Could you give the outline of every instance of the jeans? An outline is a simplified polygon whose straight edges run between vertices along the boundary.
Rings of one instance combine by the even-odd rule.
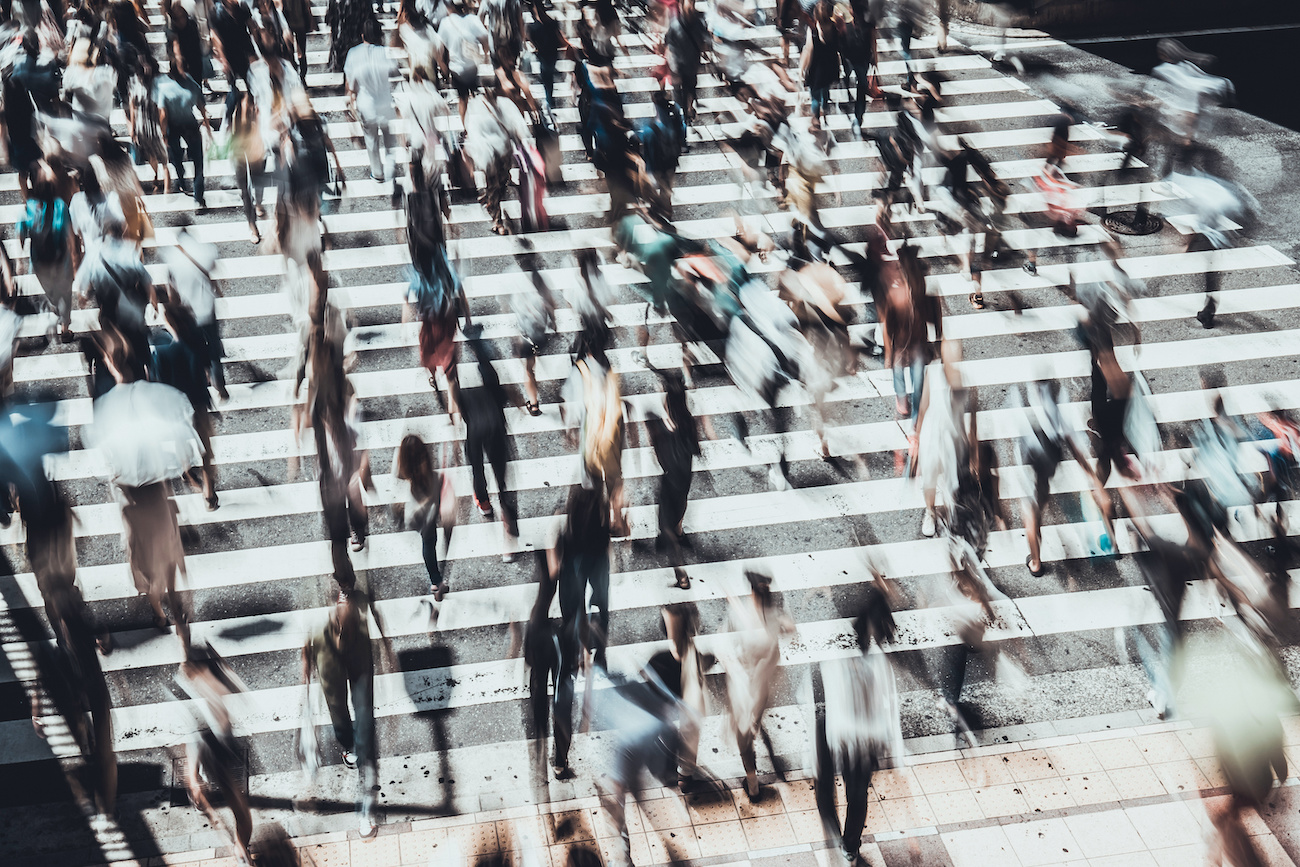
[[[924,382],[925,363],[922,357],[918,354],[907,367],[900,361],[896,360],[893,366],[893,380],[896,396],[900,398],[907,396],[905,373],[910,369],[912,384],[911,403],[910,410],[914,416],[919,409]]]
[[[830,88],[827,86],[815,86],[810,88],[811,113],[813,117],[819,119],[823,117],[825,107],[830,101]]]
[[[336,740],[345,751],[353,752],[357,757],[361,780],[361,811],[363,816],[369,816],[375,802],[374,785],[377,779],[377,760],[374,744],[373,672],[367,672],[361,676],[348,679],[348,685],[356,715],[355,726],[349,712],[346,695],[325,696]]]
[[[868,65],[853,67],[853,73],[856,89],[854,103],[854,116],[860,125],[864,115],[868,94],[868,84],[870,77],[870,69]]]
[[[557,59],[546,59],[538,58],[539,74],[543,87],[548,108],[554,109],[554,86],[557,69]]]
[[[372,177],[378,180],[390,179],[393,172],[393,163],[390,153],[392,138],[387,121],[371,119],[363,116],[361,122]]]
[[[185,181],[185,172],[182,157],[182,144],[184,145],[188,158],[194,162],[194,200],[200,204],[204,203],[204,151],[200,126],[192,120],[188,123],[168,123],[167,142],[171,162],[174,167],[179,181]]]
[[[265,158],[257,163],[251,163],[242,158],[236,157],[232,161],[236,185],[239,189],[247,222],[251,226],[256,225],[256,209],[261,203],[266,185]]]
[[[506,467],[508,459],[508,443],[507,432],[503,426],[483,431],[475,426],[467,429],[466,447],[471,465],[474,496],[479,503],[487,503],[489,496],[484,461],[485,455],[492,468],[497,483],[503,514],[503,519],[509,531],[514,532],[517,515],[514,495],[508,491],[506,484]]]

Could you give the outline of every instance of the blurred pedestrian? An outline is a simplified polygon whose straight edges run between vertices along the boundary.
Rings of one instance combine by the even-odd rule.
[[[352,48],[348,53],[344,66],[344,75],[350,108],[355,114],[361,126],[370,167],[370,178],[378,181],[393,180],[394,164],[391,155],[392,138],[389,126],[396,116],[390,79],[397,73],[396,63],[388,58],[387,50],[382,43],[382,31],[377,19],[371,18],[365,21],[362,28],[363,43]]]
[[[55,315],[61,341],[67,343],[74,338],[71,322],[75,254],[73,230],[67,202],[60,196],[53,170],[48,163],[42,161],[33,178],[24,216],[18,221],[17,234],[20,240],[29,240],[29,256],[32,270],[44,291],[47,305]]]
[[[206,213],[203,129],[211,130],[201,88],[195,80],[184,71],[177,42],[172,42],[172,63],[166,75],[157,77],[154,84],[154,99],[159,108],[160,123],[180,190],[186,192],[185,168],[182,153],[194,165],[193,196],[199,213]],[[227,118],[232,113],[239,93],[232,85],[232,99],[227,99]],[[237,0],[223,0],[224,5],[230,5]],[[246,66],[242,75],[248,75]]]
[[[662,417],[656,415],[647,417],[645,424],[657,460],[662,470],[658,492],[658,533],[655,543],[657,549],[666,547],[670,553],[677,587],[684,590],[690,588],[690,579],[685,569],[682,549],[685,537],[681,523],[687,507],[693,475],[693,461],[701,452],[696,422],[688,407],[686,387],[681,375],[674,371],[657,372],[664,386],[664,411]]]
[[[872,775],[886,756],[900,763],[904,757],[900,716],[900,701],[893,668],[882,648],[895,638],[894,618],[883,592],[870,586],[864,603],[853,623],[859,653],[846,658],[823,661],[813,672],[814,700],[823,707],[817,712],[815,742],[816,753],[815,776],[818,808],[829,838],[838,845],[850,866],[861,862],[861,837],[868,813],[868,791]],[[844,778],[845,816],[841,826],[837,812],[835,777],[837,771]]]
[[[506,475],[510,449],[505,410],[508,399],[495,368],[488,347],[476,329],[466,335],[477,364],[480,385],[461,388],[459,399],[466,430],[466,449],[473,480],[474,504],[485,520],[493,519],[494,511],[490,501],[484,461],[491,465],[501,505],[504,549],[503,558],[508,563],[514,558],[518,537],[516,495],[508,488]]]
[[[406,434],[401,441],[393,459],[393,474],[395,478],[406,483],[404,501],[394,505],[394,512],[403,528],[420,533],[422,556],[436,602],[440,601],[447,591],[446,565],[440,569],[438,561],[438,529],[443,528],[445,544],[448,550],[456,519],[456,496],[449,477],[435,466],[429,447],[414,434]]]

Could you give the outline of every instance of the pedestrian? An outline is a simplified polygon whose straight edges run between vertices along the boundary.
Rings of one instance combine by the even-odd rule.
[[[280,9],[293,41],[293,45],[296,50],[297,68],[300,76],[305,82],[308,69],[306,54],[308,35],[316,30],[316,20],[309,0],[280,0]]]
[[[548,556],[549,571],[557,583],[562,622],[559,633],[560,669],[554,693],[554,744],[553,769],[556,779],[568,779],[574,776],[568,761],[573,732],[573,704],[576,679],[587,649],[592,650],[597,665],[604,666],[609,617],[609,554],[610,532],[608,503],[601,488],[576,485],[571,488],[565,510],[565,522]],[[600,612],[594,625],[588,620],[589,604]]]
[[[914,246],[906,244],[899,248],[897,278],[890,281],[884,294],[884,306],[880,313],[886,366],[892,367],[897,413],[900,418],[908,418],[918,411],[923,390],[925,369],[931,358],[929,326],[938,324],[937,308],[926,295],[924,278]],[[905,376],[909,373],[911,378],[910,402]]]
[[[527,26],[528,41],[532,44],[545,97],[548,114],[555,109],[554,86],[560,52],[568,47],[568,42],[559,23],[551,15],[544,0],[532,0],[531,9],[533,20]]]
[[[494,512],[489,496],[484,462],[490,463],[496,483],[502,511],[502,525],[505,545],[503,558],[507,563],[513,560],[518,539],[516,495],[508,489],[506,473],[510,448],[505,412],[507,397],[493,364],[489,349],[480,336],[479,326],[475,326],[465,335],[477,363],[480,385],[461,388],[459,400],[466,429],[466,451],[471,467],[475,505],[484,520],[493,520]]]
[[[131,76],[128,86],[128,110],[132,144],[136,163],[141,164],[147,163],[153,169],[154,179],[151,192],[171,193],[171,182],[165,138],[162,131],[160,111],[153,94],[157,71],[156,62],[151,55],[144,55],[136,72]],[[162,173],[161,183],[159,177],[160,169]]]
[[[853,76],[855,83],[852,129],[854,136],[862,138],[862,122],[867,101],[880,95],[877,73],[873,70],[878,70],[878,52],[876,40],[876,22],[870,11],[868,0],[853,0],[850,5],[850,17],[843,28],[840,46],[846,81],[849,74]]]
[[[183,70],[178,44],[172,41],[173,62],[166,75],[155,78],[154,98],[159,108],[160,123],[180,190],[186,192],[185,168],[182,154],[194,164],[193,195],[199,214],[206,213],[204,165],[204,150],[202,129],[211,130],[201,89],[197,82]],[[238,91],[232,87],[232,99],[227,100],[227,117],[231,114],[238,98]],[[222,0],[227,5],[236,0]],[[246,66],[241,75],[247,76]]]
[[[176,591],[177,579],[185,576],[185,562],[177,515],[177,507],[169,492],[168,483],[159,482],[141,486],[114,485],[114,492],[120,508],[128,562],[137,591],[147,599],[152,611],[154,628],[166,633],[173,624],[183,649],[189,646],[189,616],[182,598]],[[170,619],[161,606],[165,594],[170,614]]]
[[[192,803],[203,813],[214,828],[222,824],[202,785],[203,780],[214,785],[233,814],[236,860],[240,867],[248,867],[252,863],[251,842],[253,823],[248,794],[239,781],[240,766],[244,764],[234,733],[228,701],[229,697],[247,690],[242,681],[210,647],[203,645],[190,649],[176,676],[176,682],[194,702],[198,724],[186,748],[186,785]]]
[[[830,101],[830,88],[840,79],[841,57],[840,34],[833,19],[834,7],[830,0],[818,0],[813,9],[812,23],[809,29],[807,43],[802,54],[801,69],[810,94],[811,131],[820,130],[824,112]]]
[[[684,791],[690,791],[694,786],[699,769],[698,754],[702,724],[706,716],[705,682],[702,659],[695,642],[699,629],[699,614],[693,603],[678,602],[663,607],[661,611],[668,648],[653,655],[646,665],[673,698],[676,709],[676,748],[673,752],[677,786]]]
[[[212,281],[212,274],[218,259],[217,246],[199,240],[186,226],[182,225],[175,246],[159,247],[159,256],[168,266],[171,290],[175,301],[183,305],[196,325],[202,343],[195,345],[205,368],[207,379],[223,401],[230,399],[222,362],[223,352],[220,324],[216,316],[216,296]]]
[[[394,512],[403,528],[418,532],[421,537],[422,556],[436,602],[440,601],[447,590],[445,567],[440,569],[438,562],[438,528],[443,528],[445,543],[448,549],[456,517],[456,496],[449,477],[435,467],[429,447],[414,434],[406,434],[401,441],[393,459],[393,473],[395,478],[406,483],[404,487],[406,495],[401,503],[394,505]]]
[[[511,303],[519,336],[516,342],[516,351],[524,359],[525,377],[525,409],[532,416],[536,417],[542,414],[536,374],[536,364],[549,338],[549,332],[554,329],[554,302],[548,289],[542,292],[536,287],[522,289],[513,296]],[[535,281],[541,281],[540,274],[535,269],[530,272]]]
[[[674,100],[680,108],[684,126],[693,123],[696,117],[696,99],[699,71],[704,55],[711,47],[711,35],[703,14],[696,6],[695,0],[680,0],[676,16],[672,18],[664,37],[668,66],[671,72],[674,92]]]
[[[41,162],[30,186],[24,217],[18,222],[17,233],[20,240],[29,240],[29,256],[32,270],[45,294],[46,302],[56,317],[61,342],[68,343],[74,338],[71,322],[75,253],[73,229],[67,202],[60,196],[53,169],[48,163]]]
[[[81,39],[72,44],[63,78],[64,96],[73,111],[79,112],[87,118],[104,127],[109,125],[115,91],[118,87],[118,75],[99,49],[88,39]]]
[[[658,492],[658,533],[655,543],[657,549],[666,547],[670,553],[677,587],[684,590],[690,588],[690,579],[685,569],[682,548],[685,543],[682,521],[686,510],[693,476],[693,461],[701,452],[696,422],[688,407],[685,381],[676,371],[658,372],[664,387],[664,417],[648,416],[645,423],[656,459],[662,470]]]
[[[168,17],[171,35],[180,44],[182,57],[186,71],[202,86],[206,86],[211,69],[211,59],[205,54],[203,29],[197,17],[199,13],[195,3],[190,0],[180,0],[180,2],[171,2]],[[139,57],[140,65],[152,61],[152,56],[146,52]]]
[[[239,190],[249,231],[249,241],[255,245],[260,244],[262,237],[257,220],[266,215],[261,202],[265,190],[266,178],[265,170],[267,154],[260,125],[256,103],[252,95],[246,93],[241,95],[229,125],[230,158],[236,186]]]
[[[122,360],[134,379],[144,379],[150,354],[145,312],[146,305],[158,309],[158,299],[152,278],[144,266],[137,248],[122,237],[126,227],[117,219],[109,219],[101,229],[106,233],[103,240],[90,249],[77,271],[73,288],[79,298],[93,297],[98,304],[100,332],[123,353]]]
[[[581,378],[582,392],[582,416],[579,434],[584,486],[604,487],[611,512],[611,524],[615,535],[624,536],[630,532],[624,512],[624,482],[622,464],[625,430],[625,416],[618,375],[592,358],[578,360],[575,365]]]
[[[838,846],[850,866],[861,863],[861,838],[868,811],[868,792],[872,775],[886,756],[902,762],[903,754],[899,696],[893,668],[882,647],[894,640],[895,628],[892,613],[883,592],[874,586],[867,589],[867,597],[852,624],[859,653],[846,658],[822,661],[814,671],[814,699],[821,698],[822,711],[817,713],[815,741],[816,800],[828,837]],[[841,826],[836,806],[835,773],[844,777],[845,816]]]
[[[155,380],[174,387],[188,398],[193,409],[193,424],[202,444],[202,463],[198,481],[207,511],[216,511],[220,502],[215,488],[216,474],[211,443],[214,424],[212,400],[209,390],[209,372],[207,340],[187,308],[178,303],[168,303],[163,306],[164,329],[156,329],[152,337],[153,347],[151,365]]]
[[[22,35],[19,53],[4,80],[4,124],[8,139],[9,162],[16,170],[20,192],[26,197],[36,165],[42,156],[38,135],[37,113],[52,115],[57,113],[56,106],[60,104],[60,78],[57,64],[41,60],[40,44],[34,30]]]
[[[538,780],[548,780],[546,767],[552,710],[551,689],[559,696],[561,665],[561,654],[559,632],[549,613],[559,585],[547,564],[548,551],[537,551],[536,556],[538,567],[538,590],[525,629],[523,643],[523,654],[525,665],[529,673],[529,689],[530,751]],[[555,737],[560,738],[558,722]]]
[[[369,623],[372,610],[364,590],[355,588],[340,594],[337,604],[331,609],[326,622],[314,630],[303,649],[303,683],[310,684],[313,670],[316,675],[329,712],[335,738],[342,749],[344,765],[360,772],[360,833],[363,838],[371,837],[378,831],[373,812],[377,779],[377,757],[374,734],[374,664]]]
[[[446,16],[439,25],[437,34],[446,50],[448,71],[458,98],[458,108],[462,125],[466,123],[466,116],[471,97],[479,89],[478,70],[479,58],[487,51],[490,37],[487,30],[477,16],[469,15],[460,0],[453,0],[448,3]]]
[[[412,266],[403,315],[404,321],[416,320],[420,323],[418,345],[421,366],[427,370],[429,384],[450,418],[454,419],[460,412],[457,335],[461,314],[465,319],[465,328],[471,327],[472,321],[462,282],[453,264],[447,259],[446,248],[437,236],[439,230],[421,231],[418,224],[412,222],[408,227],[408,246],[412,246]],[[415,205],[423,201],[421,193],[417,191],[408,198],[408,221],[416,216]],[[438,383],[437,372],[442,373],[446,383],[447,395],[444,401]]]
[[[794,622],[782,611],[771,590],[771,576],[761,571],[746,568],[745,575],[750,590],[746,596],[729,598],[727,630],[732,640],[720,654],[726,671],[731,731],[736,739],[745,775],[745,791],[752,802],[759,796],[755,742],[758,736],[767,737],[762,726],[763,716],[769,705],[780,662],[780,638],[794,633]]]
[[[942,490],[945,503],[950,510],[955,501],[962,461],[969,462],[971,443],[967,440],[966,413],[975,409],[975,392],[965,386],[961,369],[961,346],[954,341],[943,341],[940,348],[940,358],[930,363],[924,381],[912,435],[916,443],[916,462],[925,504],[921,533],[928,538],[936,533],[935,511],[938,491]]]
[[[485,90],[471,100],[465,115],[465,130],[464,152],[475,167],[484,173],[484,185],[479,199],[492,222],[492,231],[499,235],[509,234],[501,206],[510,179],[516,148],[528,138],[528,127],[517,106],[502,93],[499,84]]]
[[[209,25],[213,50],[221,64],[229,89],[225,104],[224,119],[231,116],[240,93],[236,85],[237,80],[245,80],[246,87],[249,69],[256,53],[251,32],[252,12],[250,5],[238,0],[216,0],[209,18]],[[202,105],[201,91],[199,101]]]
[[[398,72],[395,62],[389,59],[382,41],[382,31],[377,19],[371,18],[365,21],[362,28],[363,43],[352,48],[348,53],[344,66],[344,74],[350,109],[354,112],[361,126],[370,166],[370,177],[377,181],[393,180],[394,166],[390,153],[392,138],[389,125],[396,117],[390,78]]]

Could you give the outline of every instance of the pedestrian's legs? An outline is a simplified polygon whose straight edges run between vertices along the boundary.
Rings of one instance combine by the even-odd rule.
[[[870,74],[867,65],[854,67],[854,75],[856,86],[854,106],[854,117],[859,128],[865,112],[865,108],[868,97],[868,86]]]
[[[821,818],[827,839],[834,841],[841,839],[841,832],[836,805],[835,768],[826,733],[826,722],[824,716],[818,714],[815,725],[815,794],[818,811]]]
[[[609,606],[610,562],[607,554],[603,553],[595,556],[595,560],[582,564],[587,570],[587,577],[590,588],[590,605],[597,609],[597,634],[592,641],[595,658],[598,664],[603,664],[609,629]]]
[[[868,811],[868,790],[874,764],[874,758],[870,756],[858,755],[848,762],[843,774],[845,788],[846,810],[842,839],[842,845],[846,854],[856,855],[861,846],[861,838]]]
[[[373,673],[366,670],[361,676],[350,679],[351,697],[356,716],[355,742],[359,768],[361,772],[361,810],[363,818],[369,816],[375,800],[374,785],[377,775],[377,758],[374,740]]]
[[[431,587],[436,589],[442,582],[441,574],[437,558],[437,523],[429,522],[421,532],[422,550],[423,561],[429,578]]]
[[[326,693],[325,700],[330,716],[336,741],[344,751],[353,752],[355,745],[355,731],[345,696],[332,696]]]
[[[196,123],[190,125],[182,130],[185,140],[188,156],[194,165],[194,185],[193,190],[195,202],[201,207],[205,204],[204,188],[205,184],[204,171],[204,151],[200,126]]]
[[[178,189],[182,186],[186,177],[183,160],[184,159],[183,146],[184,141],[182,128],[174,124],[169,124],[167,131],[167,145],[170,160],[175,169]]]
[[[497,484],[505,528],[510,535],[517,535],[517,518],[516,495],[508,489],[506,482],[506,472],[509,450],[508,434],[505,428],[500,428],[492,433],[485,444],[488,458]]]
[[[384,153],[381,149],[382,145],[380,123],[373,119],[361,116],[361,124],[365,145],[369,161],[371,177],[376,180],[384,181]]]
[[[223,399],[228,397],[222,360],[224,352],[220,334],[220,324],[215,318],[212,322],[200,326],[200,331],[204,338],[209,366],[209,375],[213,385]]]
[[[553,762],[554,767],[562,770],[568,767],[569,752],[573,731],[572,717],[575,685],[580,652],[579,629],[579,619],[575,617],[568,620],[562,625],[560,637],[561,660],[559,675],[556,682],[553,707],[555,752]]]
[[[308,38],[308,29],[293,31],[293,36],[296,47],[299,71],[300,75],[304,82],[307,76],[308,66],[306,58],[306,50]]]
[[[557,65],[555,61],[539,60],[539,72],[545,95],[546,102],[548,109],[554,109],[554,85]]]
[[[486,443],[480,431],[475,427],[467,427],[466,448],[471,465],[472,483],[475,500],[481,509],[487,505],[490,509],[487,481],[484,465],[484,454],[486,447]]]
[[[912,392],[912,407],[914,413],[920,406],[925,377],[925,361],[919,354],[912,360],[910,365]]]

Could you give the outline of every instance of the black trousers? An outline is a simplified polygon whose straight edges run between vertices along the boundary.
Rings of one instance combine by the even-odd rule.
[[[474,495],[479,502],[488,502],[488,492],[484,458],[490,463],[500,494],[503,517],[508,527],[513,530],[517,517],[514,494],[508,491],[506,485],[506,467],[508,460],[508,436],[504,426],[493,426],[486,429],[475,424],[467,428],[466,448],[471,465]]]

